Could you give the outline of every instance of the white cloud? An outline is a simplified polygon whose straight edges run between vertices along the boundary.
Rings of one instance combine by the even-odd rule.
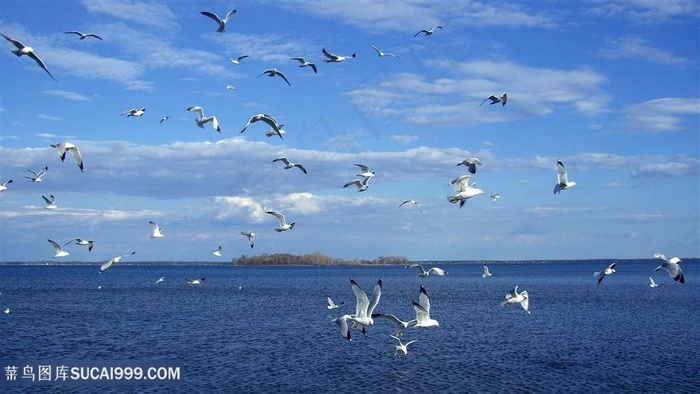
[[[82,2],[88,12],[104,14],[120,19],[166,30],[178,30],[179,27],[177,23],[178,15],[170,10],[166,4],[157,2],[146,2],[127,0],[118,1],[118,2],[107,0],[83,0]]]
[[[664,49],[651,46],[648,41],[640,37],[628,35],[617,39],[609,39],[607,46],[600,50],[600,54],[606,58],[620,60],[627,60],[642,61],[667,65],[669,66],[680,67],[688,65],[690,61],[686,58],[671,53]]]
[[[679,0],[665,0],[661,1],[653,0],[634,0],[622,1],[590,0],[595,5],[588,11],[594,14],[610,17],[623,17],[636,23],[648,25],[664,23],[686,19],[696,19],[700,18],[700,5],[697,1]]]
[[[677,130],[682,128],[684,119],[692,117],[697,120],[700,113],[700,99],[696,98],[661,98],[627,106],[623,110],[622,122],[627,129],[633,131],[640,131],[654,133],[659,133]]]
[[[395,134],[390,137],[390,138],[392,142],[399,144],[409,144],[417,141],[421,138],[415,135],[399,135]]]
[[[62,90],[45,90],[41,92],[48,95],[60,97],[68,100],[75,101],[93,101],[89,98],[81,94],[73,92]]]

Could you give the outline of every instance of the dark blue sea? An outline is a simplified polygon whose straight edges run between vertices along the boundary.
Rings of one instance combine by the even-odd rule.
[[[611,261],[500,263],[488,263],[493,277],[482,279],[482,264],[435,263],[450,273],[444,277],[416,278],[417,270],[401,266],[359,267],[248,267],[213,265],[118,265],[99,275],[97,265],[0,266],[0,309],[10,308],[11,314],[0,314],[0,359],[3,363],[42,360],[45,364],[81,360],[99,365],[121,360],[174,360],[181,364],[179,380],[165,384],[95,381],[70,384],[59,381],[32,384],[6,383],[5,364],[0,372],[0,392],[179,392],[298,393],[358,392],[379,393],[700,393],[700,270],[697,259],[682,261],[686,284],[675,283],[665,271],[654,272],[657,260],[617,261],[617,272],[598,285],[592,272],[604,269]],[[440,328],[407,329],[403,341],[416,340],[406,356],[394,357],[394,325],[378,319],[365,336],[355,330],[349,343],[331,320],[344,313],[353,313],[355,301],[348,278],[353,277],[369,295],[380,276],[384,290],[376,312],[392,313],[405,320],[416,317],[410,301],[417,300],[421,282],[430,296],[432,317],[440,322]],[[499,304],[515,285],[529,293],[531,316],[518,306],[504,308]],[[328,295],[344,305],[332,312],[325,307]],[[206,278],[201,286],[186,285],[185,278]],[[650,275],[660,286],[649,288]]]

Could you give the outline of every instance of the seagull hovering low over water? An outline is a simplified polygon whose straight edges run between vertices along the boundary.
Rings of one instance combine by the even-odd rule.
[[[166,277],[161,277],[154,283],[158,284],[163,282],[165,278]]]
[[[357,188],[357,192],[362,192],[366,191],[369,187],[368,183],[371,178],[370,177],[366,177],[361,181],[357,179],[350,181],[343,185],[343,188],[346,188],[351,185],[355,185]]]
[[[479,107],[483,105],[486,101],[492,101],[488,104],[492,105],[500,102],[503,106],[505,106],[507,101],[507,93],[504,92],[504,93],[499,96],[498,96],[494,94],[491,95],[485,99],[480,103]]]
[[[258,78],[263,75],[267,74],[270,77],[278,76],[282,78],[290,87],[291,85],[286,76],[280,71],[275,68],[271,68],[273,69],[267,69],[257,76],[256,78]]]
[[[129,256],[135,254],[135,252],[130,252],[132,253],[125,254],[118,256],[115,257],[102,264],[99,270],[99,273],[101,273],[108,269],[114,265],[120,262],[123,257]]]
[[[491,194],[490,198],[492,199],[493,204],[494,204],[503,197],[500,194],[496,193],[495,194]]]
[[[214,116],[205,117],[203,112],[203,108],[200,106],[191,106],[186,108],[187,111],[193,112],[197,112],[199,116],[195,120],[197,126],[203,129],[206,123],[211,122],[213,127],[217,132],[221,132],[217,118]]]
[[[249,55],[242,55],[244,56],[240,56],[235,59],[230,59],[232,63],[237,65],[241,63],[239,62],[244,59],[249,57]]]
[[[484,264],[483,267],[483,271],[482,278],[487,278],[492,276],[489,269],[487,265]]]
[[[658,259],[662,260],[662,264],[655,269],[656,272],[664,268],[674,280],[680,282],[681,284],[685,283],[684,275],[679,264],[682,260],[676,257],[669,259],[663,254],[659,253],[654,253],[654,257]]]
[[[221,257],[222,255],[222,248],[221,246],[217,246],[219,247],[213,251],[212,254],[218,257]]]
[[[240,133],[243,134],[250,124],[261,121],[267,124],[274,129],[282,140],[283,138],[277,120],[273,117],[269,115],[265,114],[257,114],[252,116],[251,116],[244,126]]]
[[[200,285],[204,280],[205,282],[205,278],[201,278],[197,279],[186,279],[187,284],[192,285]]]
[[[416,322],[413,326],[413,328],[419,328],[438,327],[440,326],[438,321],[430,317],[430,312],[431,306],[429,298],[427,293],[423,285],[420,285],[419,300],[418,302],[413,301],[412,303],[416,314]]]
[[[228,12],[226,16],[223,20],[216,14],[212,12],[207,11],[203,11],[199,13],[206,16],[212,19],[218,23],[218,27],[217,32],[224,33],[225,31],[226,25],[230,17],[236,13],[236,9],[233,9]]]
[[[87,33],[85,34],[81,32],[77,31],[66,31],[68,32],[64,32],[64,34],[74,34],[78,35],[80,40],[83,40],[88,37],[93,37],[101,40],[103,39],[99,36],[93,33]]]
[[[657,282],[656,284],[652,277],[649,277],[650,282],[649,286],[652,288],[654,288],[658,286]]]
[[[289,59],[291,60],[295,60],[299,62],[300,62],[299,68],[300,67],[309,67],[315,72],[313,73],[317,73],[317,68],[315,64],[307,61],[304,58],[300,57],[296,57],[294,58]]]
[[[402,337],[405,329],[410,325],[416,323],[415,319],[408,321],[403,321],[394,315],[390,314],[377,313],[373,313],[371,318],[382,318],[391,322],[395,324],[397,328],[393,335],[398,337]]]
[[[165,121],[169,120],[169,116],[165,116],[161,118],[160,121],[161,124]]]
[[[476,183],[469,184],[470,175],[463,175],[449,183],[455,186],[455,190],[456,194],[448,197],[448,201],[453,204],[459,201],[461,209],[468,199],[485,193],[484,191],[478,188],[474,187]]]
[[[354,165],[359,167],[361,172],[355,176],[359,177],[370,178],[375,176],[375,171],[370,171],[367,165],[361,164],[354,164]]]
[[[60,158],[63,163],[65,161],[65,157],[67,152],[72,155],[81,171],[84,172],[84,168],[83,161],[79,148],[74,144],[70,142],[62,142],[57,144],[51,144],[50,146],[57,149]]]
[[[423,29],[418,32],[414,35],[414,38],[418,36],[418,35],[422,33],[426,36],[427,36],[431,35],[435,33],[435,29],[443,29],[443,27],[439,25],[437,25],[430,29]]]
[[[398,58],[398,56],[394,54],[390,53],[387,53],[383,52],[376,47],[376,46],[369,44],[376,52],[379,57],[385,57],[385,56]]]
[[[411,344],[418,341],[419,340],[412,340],[408,342],[405,344],[403,344],[400,338],[396,336],[392,335],[388,335],[391,337],[397,340],[399,345],[395,345],[395,349],[394,354],[395,357],[399,355],[399,352],[402,352],[405,357],[407,354],[407,347]]]
[[[253,248],[255,243],[255,233],[248,231],[242,231],[241,234],[247,237],[250,247]]]
[[[275,231],[280,232],[290,230],[294,227],[295,223],[296,222],[287,223],[284,215],[278,212],[269,210],[266,210],[265,213],[272,215],[276,217],[279,223],[279,227],[275,229]]]
[[[0,191],[8,190],[7,189],[7,185],[14,182],[13,181],[12,179],[11,179],[9,179],[7,180],[1,184],[0,185]]]
[[[427,272],[421,264],[412,264],[406,266],[407,269],[414,268],[418,268],[420,273],[416,276],[420,278],[425,278],[432,274],[439,276],[443,276],[448,275],[448,272],[440,268],[436,267],[431,267]]]
[[[48,166],[44,166],[46,167],[44,168],[38,172],[34,172],[34,171],[28,169],[27,171],[28,171],[34,174],[34,176],[32,177],[24,176],[32,182],[42,182],[41,178],[44,176],[48,169]]]
[[[93,249],[94,243],[92,240],[88,240],[80,238],[76,238],[74,239],[69,241],[64,245],[67,245],[73,242],[74,242],[78,245],[83,246],[88,246],[88,251],[90,251]]]
[[[140,117],[144,115],[146,110],[146,106],[141,108],[135,109],[131,109],[123,112],[121,115],[127,115],[127,117]]]
[[[18,57],[25,55],[33,59],[53,80],[57,81],[56,79],[50,72],[43,61],[37,56],[32,47],[26,46],[19,41],[15,39],[9,37],[3,34],[0,34],[8,41],[10,41],[17,49],[10,51]]]
[[[339,303],[341,304],[336,304],[331,298],[329,295],[327,298],[327,309],[332,310],[332,309],[336,309],[345,304],[344,303],[344,302]]]
[[[596,277],[598,285],[601,283],[605,276],[611,275],[615,273],[616,271],[615,272],[616,263],[611,263],[605,270],[598,272],[594,272],[594,277]]]
[[[378,303],[381,297],[382,289],[382,280],[379,278],[373,290],[372,298],[369,300],[366,294],[354,280],[350,277],[350,283],[356,298],[356,309],[354,314],[349,315],[347,319],[356,324],[352,325],[359,328],[364,331],[365,327],[374,325],[374,321],[372,318],[372,314]],[[348,333],[348,340],[349,338],[349,331]]]
[[[304,174],[307,174],[307,170],[305,168],[302,164],[296,164],[291,162],[285,157],[282,157],[272,160],[273,164],[275,162],[282,161],[285,165],[284,169],[290,169],[296,167],[300,169]]]
[[[3,312],[5,314],[10,314],[10,308],[6,308]]]
[[[323,47],[322,52],[323,54],[327,59],[324,60],[324,62],[329,63],[337,63],[342,62],[351,58],[355,58],[357,54],[353,53],[352,55],[348,56],[340,56],[332,54],[328,52]]]
[[[476,174],[476,166],[478,165],[482,165],[481,161],[477,158],[468,158],[463,160],[456,165],[457,166],[463,165],[467,167],[469,172],[472,174]]]
[[[562,191],[570,188],[576,185],[576,183],[568,181],[567,172],[565,167],[561,160],[557,160],[558,178],[558,182],[555,186],[553,192],[554,194],[558,194]]]
[[[399,205],[399,209],[400,208],[404,205],[409,203],[414,205],[418,206],[420,212],[422,213],[422,210],[420,205],[417,201],[413,200],[405,200]]]
[[[152,227],[152,232],[150,236],[150,238],[160,238],[164,237],[163,233],[162,233],[161,229],[158,224],[152,221],[149,221],[149,222]]]
[[[55,252],[54,256],[52,257],[57,258],[64,257],[70,255],[70,253],[66,251],[63,250],[59,244],[50,239],[47,239],[48,243],[52,246]]]
[[[509,306],[515,304],[520,304],[523,309],[530,315],[529,303],[529,299],[528,292],[524,290],[518,294],[518,286],[516,285],[513,291],[506,294],[505,297],[507,299],[500,304],[504,307]]]
[[[46,204],[45,209],[50,209],[50,210],[58,208],[58,207],[55,203],[55,197],[52,195],[48,198],[43,195],[42,196],[42,197]]]

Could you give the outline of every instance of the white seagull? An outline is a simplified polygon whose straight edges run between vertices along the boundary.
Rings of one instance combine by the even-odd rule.
[[[487,278],[492,276],[492,275],[489,270],[488,266],[484,264],[483,267],[483,271],[482,278]]]
[[[373,291],[372,298],[369,300],[366,294],[352,278],[350,278],[351,286],[356,297],[356,308],[355,313],[350,315],[349,320],[353,321],[360,329],[364,330],[365,327],[374,325],[374,322],[372,318],[372,314],[378,303],[381,297],[382,289],[382,282],[380,277],[378,280]]]
[[[228,90],[237,90],[237,88],[235,86],[231,85],[227,85],[226,88]]]
[[[256,78],[258,78],[263,75],[267,74],[270,77],[278,76],[282,78],[290,87],[291,85],[290,83],[284,74],[275,68],[271,68],[273,69],[267,69],[257,76]]]
[[[383,52],[376,47],[376,46],[369,44],[376,52],[379,58],[380,57],[385,57],[385,56],[398,58],[398,56],[394,54],[390,53],[387,53]]]
[[[164,237],[164,236],[159,225],[152,221],[149,221],[149,222],[152,227],[152,232],[150,236],[150,238],[160,238]]]
[[[51,78],[57,81],[49,71],[44,63],[34,52],[33,48],[26,46],[17,40],[9,37],[3,34],[0,34],[8,41],[10,41],[17,49],[10,51],[18,57],[25,55],[33,59]]]
[[[471,174],[475,174],[476,172],[476,166],[482,164],[480,160],[477,158],[467,158],[458,163],[456,166],[462,165],[466,166]]]
[[[127,117],[140,117],[144,115],[146,110],[146,107],[142,107],[137,109],[136,108],[125,111],[120,115],[124,116],[122,115],[127,115]]]
[[[355,176],[359,177],[370,178],[375,176],[375,171],[370,171],[367,165],[361,164],[354,164],[354,165],[359,167],[361,172]]]
[[[649,286],[652,288],[654,288],[658,286],[657,282],[656,284],[652,277],[649,277],[650,282]]]
[[[270,137],[279,135],[280,136],[287,133],[286,132],[283,128],[284,126],[285,125],[281,124],[279,125],[278,126],[278,131],[273,128],[266,131],[264,133],[266,137]]]
[[[315,64],[307,61],[304,58],[300,57],[297,57],[289,59],[291,60],[295,60],[300,62],[299,68],[300,67],[310,67],[315,72],[313,73],[317,73],[317,68]]]
[[[187,284],[192,285],[199,285],[206,279],[204,278],[200,278],[198,279],[186,279]]]
[[[408,269],[413,268],[417,268],[419,269],[419,273],[416,277],[423,278],[428,277],[431,273],[438,276],[443,276],[448,275],[448,272],[440,268],[436,267],[431,267],[427,272],[421,264],[412,264],[405,267]]]
[[[280,232],[290,230],[294,227],[295,223],[296,222],[286,223],[284,215],[278,212],[269,210],[266,210],[265,213],[272,215],[276,217],[279,223],[279,227],[275,229],[275,231]]]
[[[655,271],[659,271],[661,268],[665,269],[674,280],[679,282],[682,284],[685,282],[684,275],[679,264],[681,261],[678,257],[674,257],[668,260],[665,255],[660,253],[654,253],[654,257],[658,259],[662,260],[662,264],[655,269]]]
[[[604,270],[599,272],[595,272],[593,276],[597,279],[597,283],[600,284],[602,280],[603,280],[605,276],[611,275],[617,271],[615,271],[616,263],[612,263]]]
[[[59,244],[50,239],[46,239],[53,248],[55,252],[55,253],[53,257],[56,258],[64,257],[70,255],[70,253],[66,251],[63,250]]]
[[[213,251],[212,254],[216,256],[221,257],[222,255],[222,248],[221,246],[217,246],[219,247]]]
[[[562,191],[570,188],[576,185],[576,183],[568,181],[567,172],[565,167],[561,160],[557,160],[558,178],[558,182],[555,186],[553,192],[554,194],[558,194]]]
[[[502,198],[502,196],[500,194],[496,193],[495,194],[491,194],[490,198],[491,198],[493,203],[495,204],[498,200]]]
[[[93,249],[94,243],[92,240],[88,240],[80,238],[76,238],[74,239],[69,241],[64,245],[67,245],[73,242],[74,242],[78,245],[83,246],[88,246],[88,251],[90,251]]]
[[[339,303],[341,304],[336,304],[331,298],[329,295],[327,298],[327,309],[329,309],[330,310],[339,308],[342,305],[344,305],[344,302]]]
[[[41,182],[41,178],[44,176],[48,169],[48,166],[44,166],[46,167],[44,168],[38,172],[34,172],[34,171],[28,169],[27,171],[28,171],[34,174],[34,176],[32,177],[24,176],[32,182]]]
[[[224,33],[225,31],[226,25],[229,19],[232,15],[236,13],[236,9],[232,9],[234,10],[229,11],[226,16],[223,20],[216,14],[208,11],[202,11],[201,14],[209,17],[218,23],[218,27],[217,32]]]
[[[411,203],[409,204],[412,204],[418,206],[420,212],[422,213],[422,210],[420,205],[419,202],[418,202],[414,200],[404,200],[399,206],[400,209],[403,205]]]
[[[369,187],[368,183],[371,178],[370,177],[366,177],[361,181],[357,179],[351,181],[343,185],[343,189],[351,185],[355,185],[357,188],[357,192],[362,192],[366,191]]]
[[[395,345],[395,347],[394,356],[398,356],[398,352],[402,352],[405,357],[407,354],[407,347],[411,344],[418,341],[419,340],[412,340],[408,342],[405,344],[403,344],[400,338],[396,336],[392,335],[388,335],[391,337],[397,340],[399,345]]]
[[[166,277],[161,277],[154,283],[158,284],[163,282],[165,278]]]
[[[435,29],[443,29],[443,27],[439,25],[437,25],[430,29],[423,29],[418,32],[414,35],[414,38],[418,36],[418,35],[422,33],[426,36],[427,36],[431,35],[435,33]]]
[[[161,118],[160,121],[161,124],[165,121],[169,120],[169,116],[165,116]]]
[[[439,323],[437,320],[430,318],[430,301],[424,286],[420,285],[419,302],[412,301],[413,306],[416,313],[416,322],[413,326],[413,328],[425,328],[434,326],[439,327]]]
[[[397,337],[402,337],[405,329],[410,325],[416,322],[415,319],[408,321],[403,321],[392,314],[373,313],[371,318],[382,318],[388,320],[392,322],[396,325],[397,329],[394,333]]]
[[[58,154],[62,162],[65,162],[65,157],[67,152],[72,155],[81,171],[82,173],[84,170],[83,160],[79,148],[74,144],[70,142],[62,142],[57,144],[51,144],[50,146],[57,149]]]
[[[255,233],[248,231],[242,231],[241,234],[247,237],[250,247],[253,248],[255,243]]]
[[[43,195],[42,196],[42,197],[46,204],[45,209],[55,209],[59,207],[55,204],[55,197],[52,195],[48,198]]]
[[[448,197],[448,202],[453,203],[460,202],[460,208],[462,208],[466,201],[471,198],[485,193],[484,191],[478,188],[474,187],[476,183],[469,184],[470,175],[463,175],[449,183],[455,186],[455,190],[456,194]]]
[[[273,164],[275,162],[282,161],[285,165],[284,169],[290,169],[296,167],[300,169],[304,174],[307,174],[307,170],[305,168],[302,164],[298,164],[292,163],[285,157],[282,157],[272,160]]]
[[[240,56],[235,59],[230,59],[232,63],[237,65],[241,63],[239,62],[244,59],[249,57],[249,55],[242,55],[244,56]]]
[[[243,134],[250,124],[254,123],[258,121],[262,121],[272,127],[282,140],[283,139],[282,135],[280,131],[280,127],[276,119],[270,115],[264,114],[256,114],[249,118],[249,119],[244,126],[240,133]]]
[[[79,31],[66,31],[68,32],[64,32],[64,34],[74,34],[78,35],[80,40],[83,40],[88,37],[93,37],[101,40],[103,39],[99,36],[93,33],[86,33],[86,34]]]
[[[123,257],[129,256],[135,254],[135,252],[130,252],[132,253],[125,254],[118,256],[115,257],[102,264],[99,270],[99,273],[101,273],[113,266],[115,264],[119,263]]]
[[[5,314],[10,314],[10,308],[6,308],[3,312]]]
[[[500,102],[503,106],[505,106],[507,101],[507,93],[504,92],[502,95],[498,96],[494,94],[491,95],[485,99],[480,103],[479,107],[485,103],[485,102],[490,100],[492,102],[488,103],[491,105],[496,104]]]
[[[7,185],[14,182],[13,181],[12,179],[11,179],[9,179],[7,180],[1,184],[0,185],[0,191],[8,190],[7,189]]]
[[[323,54],[327,59],[324,60],[324,62],[329,63],[337,63],[342,62],[348,59],[357,57],[355,53],[349,56],[340,56],[332,54],[328,52],[323,47],[322,52]]]
[[[203,108],[200,106],[191,106],[186,108],[187,111],[193,112],[197,112],[199,116],[195,120],[198,127],[203,128],[206,123],[211,122],[213,127],[217,132],[221,132],[217,118],[214,116],[205,117],[203,112]]]
[[[516,285],[513,291],[506,294],[505,297],[507,299],[500,304],[504,307],[515,304],[520,304],[523,309],[530,315],[529,302],[529,297],[527,291],[523,291],[518,294],[518,286]]]

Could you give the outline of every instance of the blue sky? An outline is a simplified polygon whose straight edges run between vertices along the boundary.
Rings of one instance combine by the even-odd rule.
[[[223,261],[244,254],[319,252],[341,258],[407,257],[414,260],[650,258],[653,251],[684,257],[700,257],[700,6],[698,1],[500,1],[349,2],[345,1],[105,1],[43,2],[10,0],[0,3],[0,32],[33,47],[59,82],[54,81],[28,57],[16,58],[8,41],[0,52],[0,181],[15,180],[0,195],[0,261],[53,260],[47,237],[63,244],[76,237],[95,240],[93,252],[70,243],[68,260],[99,261],[136,250],[135,260]],[[457,162],[475,156],[483,163],[471,179],[487,194],[471,198],[462,209],[446,200],[454,192],[448,182],[466,172]],[[266,126],[257,122],[239,134],[249,116],[267,112],[284,124],[285,139],[265,137]],[[65,140],[80,146],[86,169],[82,174],[69,156],[63,164],[51,145]],[[358,173],[355,163],[364,163],[377,173],[366,192],[341,187]],[[217,115],[222,132],[195,127],[195,114],[184,110],[193,105],[203,106],[206,115]],[[563,161],[577,186],[554,196],[558,159]],[[200,10],[225,15],[229,9],[237,9],[223,34]],[[280,211],[297,224],[291,231],[276,233],[277,221],[263,210]],[[487,96],[508,91],[508,105],[478,106]],[[270,161],[283,155],[307,168],[308,175]],[[338,64],[323,63],[323,47],[333,54],[358,56]],[[41,183],[30,183],[24,176],[47,165],[49,170]],[[257,76],[270,67],[284,72],[292,86],[277,77]],[[159,223],[166,237],[150,240],[150,220]],[[71,29],[99,34],[104,41],[62,33]],[[317,75],[291,59],[300,56],[318,65]],[[45,210],[41,195],[56,195],[57,210]],[[258,237],[252,251],[240,231],[254,231]],[[146,106],[145,116],[126,118],[121,112]],[[397,207],[406,198],[420,201],[422,213],[412,205]],[[417,31],[443,25],[432,35],[413,37]],[[376,56],[371,44],[399,58]],[[494,205],[488,196],[494,192],[504,197]],[[228,59],[250,55],[236,66]],[[221,259],[210,253],[221,244]]]

